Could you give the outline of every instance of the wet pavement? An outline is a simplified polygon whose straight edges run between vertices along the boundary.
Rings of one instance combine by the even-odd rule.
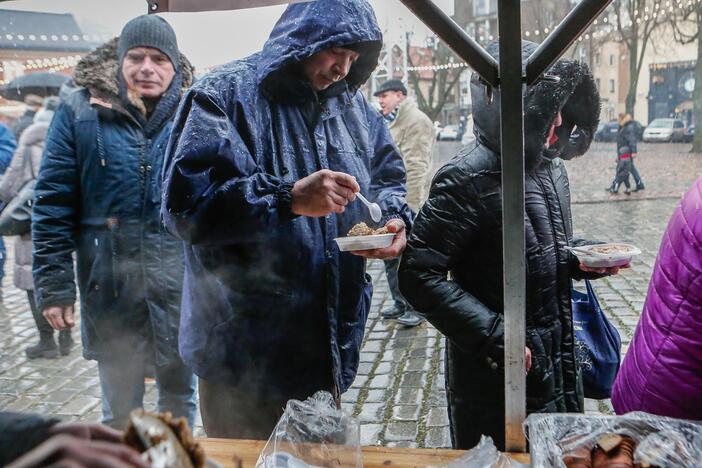
[[[641,144],[636,164],[646,184],[646,190],[628,195],[612,195],[605,191],[615,173],[614,144],[595,143],[587,156],[567,163],[571,181],[575,235],[579,237],[602,241],[622,241],[637,245],[643,252],[629,270],[616,277],[600,280],[593,283],[603,308],[621,333],[625,351],[635,328],[645,297],[651,271],[664,228],[681,194],[702,172],[702,155],[689,153],[690,144]],[[392,306],[382,263],[375,261],[368,266],[375,288],[357,379],[352,387],[342,398],[344,408],[358,417],[362,425],[362,443],[409,447],[450,447],[444,383],[444,340],[436,330],[426,323],[414,328],[406,328],[391,320],[382,320],[379,312]],[[0,410],[29,411],[58,416],[67,419],[100,420],[100,392],[95,362],[83,360],[78,345],[68,356],[53,360],[41,359],[28,361],[23,350],[37,339],[25,292],[12,287],[13,247],[9,239],[0,313]],[[435,146],[434,169],[456,154],[458,143],[442,142]],[[589,412],[611,413],[609,401],[588,400],[586,406]],[[145,403],[148,410],[155,407],[155,385],[148,382]],[[203,434],[199,421],[195,433]]]

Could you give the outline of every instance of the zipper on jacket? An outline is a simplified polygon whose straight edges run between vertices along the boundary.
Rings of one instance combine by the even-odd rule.
[[[570,326],[570,330],[572,354],[571,356],[574,367],[574,381],[575,387],[574,391],[577,399],[578,374],[579,370],[575,353],[575,339],[574,328],[571,308]],[[556,285],[558,285],[558,270],[560,254],[557,242],[557,238],[553,221],[549,215],[549,225],[550,225],[554,241],[554,249],[556,256]],[[543,182],[538,175],[534,178],[538,183],[541,188],[549,213],[551,213],[551,202],[549,199]],[[561,363],[561,378],[563,385],[560,390],[566,405],[565,373]],[[551,183],[553,183],[553,176],[550,164],[546,169]],[[562,211],[559,204],[559,210],[561,214],[561,219],[565,222]],[[564,225],[564,230],[567,238],[567,232]],[[554,186],[554,194],[555,192],[555,183]],[[571,294],[569,290],[569,296]]]
[[[112,264],[112,280],[113,294],[115,298],[118,298],[118,290],[117,277],[118,271],[117,267],[118,255],[116,241],[116,232],[119,227],[119,220],[115,217],[110,217],[105,221],[110,235],[110,245]]]
[[[99,113],[96,117],[97,121],[96,130],[97,128],[97,135],[98,155],[100,159],[100,163],[102,167],[106,167],[106,160],[104,146],[104,141],[102,133],[102,128],[100,120]]]

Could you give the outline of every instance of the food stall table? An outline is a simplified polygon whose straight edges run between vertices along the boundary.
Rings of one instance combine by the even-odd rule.
[[[445,449],[421,449],[393,448],[377,446],[362,446],[364,468],[407,467],[443,466],[466,453],[466,451]],[[206,452],[206,456],[226,468],[254,468],[259,455],[265,445],[266,441],[204,438],[198,440]],[[510,454],[509,455],[518,462],[529,464],[529,454]]]

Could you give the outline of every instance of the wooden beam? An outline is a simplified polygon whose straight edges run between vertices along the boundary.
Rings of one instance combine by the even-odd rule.
[[[299,3],[306,0],[147,0],[149,13],[178,12],[190,12],[213,11],[231,10],[262,7],[290,3]]]

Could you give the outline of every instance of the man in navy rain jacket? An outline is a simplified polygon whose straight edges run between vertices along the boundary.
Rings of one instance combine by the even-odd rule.
[[[187,417],[192,425],[195,414],[195,377],[178,356],[177,343],[183,275],[183,243],[166,232],[160,220],[161,169],[173,119],[182,93],[192,79],[191,65],[178,50],[175,32],[161,17],[143,15],[128,22],[118,40],[112,40],[83,58],[76,68],[75,81],[82,88],[68,95],[57,110],[48,133],[43,159],[36,186],[32,231],[34,247],[33,272],[37,304],[53,328],[64,329],[74,326],[74,304],[76,297],[72,252],[77,251],[77,279],[81,294],[81,329],[84,358],[97,360],[102,394],[103,423],[125,429],[130,410],[142,406],[146,370],[153,364],[158,388],[158,409]]]
[[[289,6],[273,30],[261,53],[230,63],[200,80],[185,96],[175,122],[165,167],[162,212],[168,229],[186,241],[186,268],[180,338],[180,354],[200,378],[201,413],[209,436],[267,438],[288,398],[305,398],[317,390],[327,390],[337,395],[347,390],[355,378],[371,294],[370,277],[365,274],[365,258],[396,258],[405,247],[405,228],[412,219],[405,201],[405,167],[380,114],[371,107],[359,90],[377,64],[382,38],[372,9],[366,0],[321,0]],[[381,206],[389,231],[398,233],[390,247],[380,250],[341,254],[334,240],[360,221],[371,223],[367,209],[354,196],[358,191]]]

